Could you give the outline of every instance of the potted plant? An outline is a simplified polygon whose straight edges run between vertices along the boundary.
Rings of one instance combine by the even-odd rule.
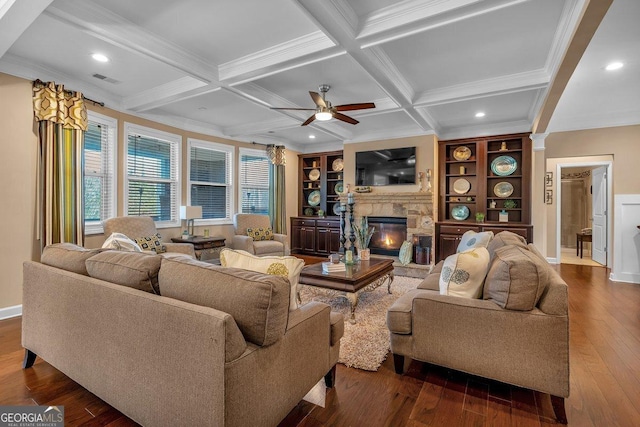
[[[353,227],[356,237],[360,251],[360,260],[368,260],[370,257],[370,251],[368,247],[372,236],[375,231],[375,227],[368,227],[368,219],[366,216],[362,216],[360,222],[360,226],[354,224]]]
[[[477,212],[475,215],[476,222],[481,223],[484,221],[485,215],[485,214],[481,212]]]

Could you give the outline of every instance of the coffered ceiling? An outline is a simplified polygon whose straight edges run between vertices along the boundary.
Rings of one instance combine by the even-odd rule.
[[[589,0],[216,0],[111,0],[107,2],[96,0],[0,0],[0,71],[30,79],[53,80],[102,102],[108,107],[189,130],[246,141],[283,143],[300,151],[319,151],[340,147],[344,143],[435,133],[441,139],[533,130],[535,119],[545,107],[555,110],[547,131],[640,123],[640,27],[636,23],[640,10],[638,0],[615,0],[587,48],[574,52],[574,36]],[[332,87],[326,96],[334,105],[375,101],[376,109],[347,112],[361,122],[355,126],[335,120],[300,126],[312,111],[273,111],[270,107],[314,108],[309,93],[325,82]],[[566,49],[582,58],[556,106],[547,104],[549,88],[564,63]],[[605,75],[604,66],[613,59],[626,63],[616,74]],[[94,52],[106,55],[110,62],[98,63],[90,57]]]

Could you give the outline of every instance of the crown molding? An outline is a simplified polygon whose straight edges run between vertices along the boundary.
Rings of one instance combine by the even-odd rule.
[[[494,135],[514,133],[531,132],[531,123],[527,120],[519,120],[517,121],[505,122],[493,124],[484,124],[460,127],[449,129],[443,129],[442,134],[438,134],[439,139],[444,140],[466,138],[488,136]]]
[[[417,114],[419,114],[422,118],[430,127],[433,132],[437,134],[439,133],[440,127],[438,121],[432,116],[427,107],[420,107],[418,108],[414,108]]]
[[[400,93],[405,101],[401,104],[410,103],[414,96],[415,92],[413,88],[410,84],[404,77],[385,52],[381,48],[373,47],[362,52],[378,73],[382,75],[388,82],[392,84],[396,91]],[[369,71],[372,71],[371,68],[365,68]]]
[[[564,58],[567,49],[570,44],[576,29],[582,17],[585,5],[589,0],[568,0],[562,12],[560,19],[545,65],[545,70],[549,76],[555,76]]]
[[[591,115],[585,115],[569,117],[554,117],[547,128],[547,133],[555,133],[559,132],[616,127],[640,125],[640,111],[636,110],[634,111],[600,111]]]
[[[288,68],[294,68],[312,62],[316,62],[327,58],[323,56],[318,56],[306,61],[302,58],[336,46],[337,45],[321,31],[311,33],[225,63],[218,67],[221,81],[238,84],[251,79],[255,79],[265,75],[265,71],[278,64],[289,62]],[[283,71],[283,69],[272,69],[270,73]],[[328,57],[335,56],[338,52],[332,52]]]
[[[334,7],[334,13],[340,14],[341,20],[344,24],[344,28],[349,30],[352,36],[355,37],[358,28],[360,24],[359,19],[356,13],[348,2],[344,0],[329,0],[329,3]]]
[[[230,136],[225,134],[222,128],[218,126],[204,122],[186,118],[174,116],[168,116],[160,114],[144,113],[135,114],[128,111],[124,111],[128,114],[131,114],[137,117],[150,120],[168,126],[174,127],[183,130],[227,139],[231,139]]]
[[[482,80],[426,91],[419,94],[414,102],[415,106],[430,106],[462,101],[523,91],[536,90],[547,87],[550,80],[550,75],[543,69],[519,73]]]
[[[184,48],[160,38],[156,35],[142,29],[132,22],[127,20],[95,3],[64,0],[57,0],[53,5],[49,7],[42,13],[75,28],[80,28],[94,37],[111,44],[145,56],[161,62],[190,76],[208,83],[216,82],[218,78],[217,67],[184,49]]]
[[[224,133],[230,136],[235,137],[246,135],[254,135],[264,133],[273,130],[278,130],[292,128],[300,125],[300,122],[292,118],[286,117],[280,117],[277,119],[258,122],[247,123],[239,125],[224,127]]]
[[[405,128],[403,129],[395,129],[392,131],[388,131],[378,132],[360,135],[355,138],[343,141],[345,145],[348,144],[382,140],[391,139],[406,138],[418,136],[434,135],[436,133],[433,131],[417,131],[413,128]]]
[[[189,76],[186,76],[146,90],[125,98],[123,103],[124,107],[128,110],[141,112],[186,99],[214,91],[220,89],[220,86],[209,85],[202,81],[193,78]]]
[[[343,150],[344,144],[339,141],[329,143],[322,143],[322,145],[318,144],[311,143],[302,145],[300,145],[302,154],[308,154],[320,152],[331,151],[336,151]]]

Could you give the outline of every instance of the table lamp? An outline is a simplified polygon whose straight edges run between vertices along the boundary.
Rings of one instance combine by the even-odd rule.
[[[202,218],[202,206],[180,206],[180,219],[184,219],[187,220],[187,229],[190,237],[194,237],[194,219]]]

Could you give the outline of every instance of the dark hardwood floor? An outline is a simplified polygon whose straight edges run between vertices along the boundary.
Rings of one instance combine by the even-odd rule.
[[[555,424],[549,395],[515,387],[431,365],[412,362],[404,376],[394,374],[392,356],[388,358],[376,373],[362,371],[338,365],[336,387],[327,393],[325,408],[301,401],[280,425],[285,426],[483,426],[543,426]],[[599,267],[563,265],[556,267],[569,285],[570,307],[571,395],[566,401],[566,411],[570,426],[640,426],[640,285],[609,282],[609,270]],[[21,370],[23,351],[20,344],[21,318],[0,321],[0,405],[56,404],[65,406],[66,425],[127,426],[136,424],[81,387],[41,359],[31,369]]]

